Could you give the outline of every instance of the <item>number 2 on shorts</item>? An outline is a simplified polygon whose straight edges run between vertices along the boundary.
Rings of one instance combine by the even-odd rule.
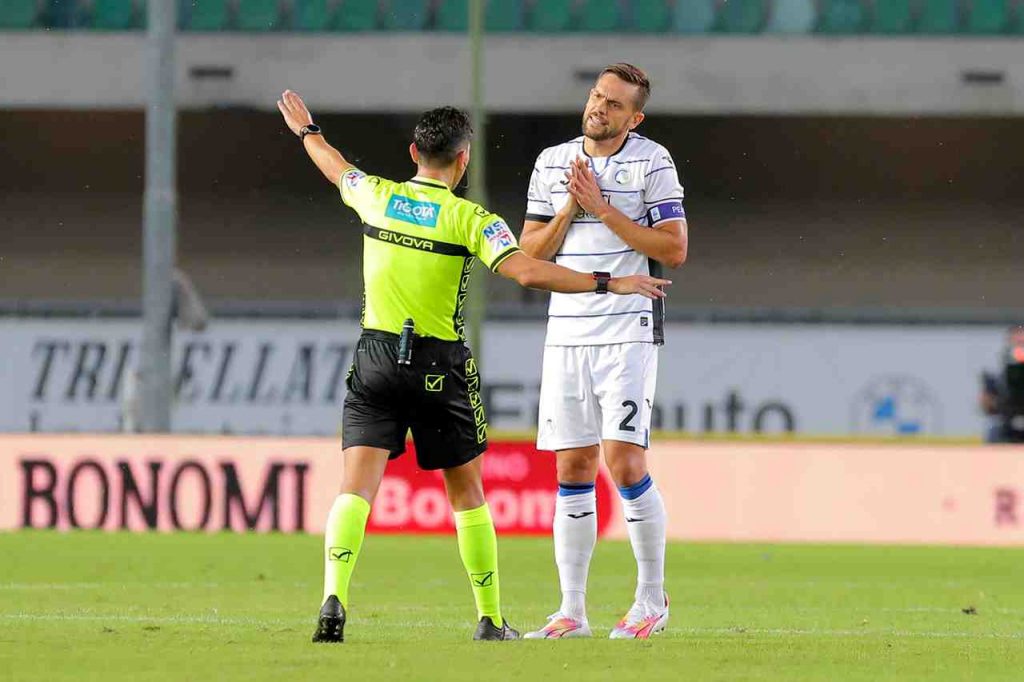
[[[632,432],[636,432],[636,427],[630,424],[630,423],[638,413],[638,406],[636,402],[629,400],[622,402],[622,406],[630,409],[629,414],[620,422],[619,429],[621,431]]]

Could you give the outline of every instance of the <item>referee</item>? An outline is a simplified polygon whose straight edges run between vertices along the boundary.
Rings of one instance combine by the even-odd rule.
[[[349,582],[361,548],[370,509],[389,460],[404,453],[407,433],[411,430],[418,464],[422,469],[442,471],[456,526],[460,555],[470,579],[479,618],[474,640],[510,640],[520,636],[501,616],[496,536],[483,491],[480,455],[487,449],[486,421],[477,366],[465,343],[463,308],[471,270],[476,260],[523,286],[564,293],[607,292],[660,298],[668,281],[645,276],[613,278],[606,273],[581,273],[524,255],[503,218],[452,194],[469,165],[472,130],[467,114],[449,106],[428,111],[417,121],[409,151],[418,173],[408,182],[396,182],[359,171],[328,143],[298,94],[285,90],[277,104],[289,129],[298,136],[316,167],[340,190],[342,201],[356,211],[364,224],[362,332],[348,378],[343,413],[344,481],[326,522],[324,550],[325,578],[323,600],[313,642],[343,642]]]

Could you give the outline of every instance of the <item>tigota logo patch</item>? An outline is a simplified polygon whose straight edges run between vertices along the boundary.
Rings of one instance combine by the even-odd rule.
[[[389,202],[385,215],[389,218],[424,227],[436,227],[441,205],[431,202],[419,201],[400,195],[393,195]]]

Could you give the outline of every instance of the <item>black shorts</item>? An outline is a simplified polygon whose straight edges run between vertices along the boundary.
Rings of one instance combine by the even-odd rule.
[[[397,364],[398,335],[366,329],[357,343],[353,365],[346,382],[348,390],[343,409],[343,448],[366,446],[388,450],[392,459],[404,453],[407,434],[411,428],[419,467],[430,470],[452,468],[469,462],[485,451],[487,445],[485,412],[480,393],[480,380],[475,361],[464,343],[424,337],[414,337],[410,366]]]

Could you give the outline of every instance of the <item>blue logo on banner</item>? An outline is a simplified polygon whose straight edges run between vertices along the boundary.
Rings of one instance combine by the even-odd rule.
[[[853,404],[853,430],[862,433],[891,434],[908,436],[941,432],[941,411],[938,401],[929,386],[915,377],[899,375],[877,377],[858,393]]]
[[[436,227],[441,206],[435,203],[423,201],[417,201],[401,195],[393,195],[386,210],[386,217],[424,227]]]

